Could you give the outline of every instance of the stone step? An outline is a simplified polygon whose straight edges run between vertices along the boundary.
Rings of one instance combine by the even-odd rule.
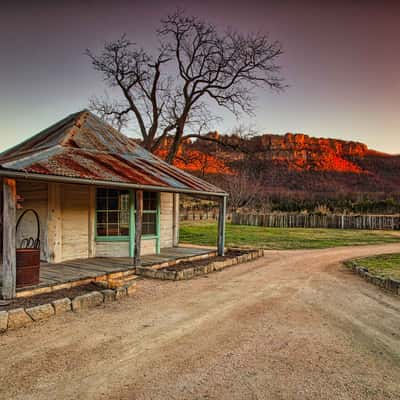
[[[134,275],[126,277],[126,276],[120,278],[112,279],[109,280],[108,283],[109,288],[115,288],[130,285],[134,283],[138,277],[137,275]]]
[[[131,275],[133,276],[124,277],[123,280],[127,283],[133,282],[133,281],[137,280],[139,276],[137,275]]]

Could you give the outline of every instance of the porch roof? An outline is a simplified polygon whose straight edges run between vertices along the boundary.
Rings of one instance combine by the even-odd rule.
[[[222,196],[227,196],[226,192],[215,186],[166,163],[143,148],[132,139],[119,132],[87,110],[83,110],[67,117],[41,132],[18,145],[0,154],[0,176],[35,179],[40,180],[125,187],[141,189]]]

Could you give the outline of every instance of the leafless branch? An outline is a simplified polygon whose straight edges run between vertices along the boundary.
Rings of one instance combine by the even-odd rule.
[[[108,86],[120,91],[120,100],[108,103],[95,101],[91,106],[101,114],[115,120],[118,125],[126,124],[129,118],[133,118],[138,125],[145,147],[152,151],[156,151],[166,137],[172,138],[167,161],[172,162],[178,151],[180,143],[187,137],[208,140],[204,134],[218,118],[216,114],[210,112],[208,104],[225,108],[238,117],[242,113],[253,115],[255,101],[254,88],[264,87],[276,91],[284,90],[285,86],[281,74],[281,68],[278,62],[282,53],[281,45],[275,41],[270,41],[267,35],[253,34],[243,34],[233,30],[219,32],[215,26],[178,10],[161,21],[161,25],[157,33],[160,45],[156,56],[151,55],[123,36],[115,41],[105,43],[103,50],[97,56],[87,49],[86,54],[90,59],[95,70],[101,72]]]

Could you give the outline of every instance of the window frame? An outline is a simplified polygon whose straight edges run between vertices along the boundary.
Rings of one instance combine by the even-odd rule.
[[[111,188],[104,188],[100,187],[96,188],[95,203],[95,220],[94,218],[95,240],[98,241],[129,241],[130,235],[130,200],[131,196],[130,195],[130,191],[125,189],[111,189],[120,192],[127,192],[129,197],[128,210],[129,219],[128,222],[128,235],[98,235],[98,213],[101,212],[109,213],[115,210],[110,211],[109,209],[105,210],[100,210],[97,208],[98,192],[99,189],[105,190],[104,189],[108,190]],[[119,212],[121,211],[114,211]]]
[[[150,214],[155,216],[155,224],[154,229],[155,227],[155,233],[150,233],[144,234],[142,233],[142,238],[149,238],[147,239],[154,238],[158,238],[158,233],[157,235],[158,230],[157,225],[159,225],[159,222],[157,216],[159,207],[160,197],[158,192],[153,192],[147,191],[147,193],[155,193],[156,195],[156,205],[155,209],[149,210],[143,209],[143,215],[148,214],[146,215]],[[145,204],[144,197],[146,192],[144,190],[143,195],[143,208]],[[143,232],[143,218],[142,220],[142,230]],[[136,212],[136,206],[135,208],[135,214]]]
[[[128,226],[129,230],[129,235],[111,236],[103,236],[97,234],[97,216],[98,212],[107,211],[109,210],[98,210],[97,207],[98,189],[110,189],[105,187],[96,187],[95,197],[94,212],[95,215],[94,220],[95,242],[131,242],[135,235],[135,217],[136,213],[135,194],[135,190],[128,190],[129,194],[129,222]],[[161,197],[159,192],[153,192],[147,191],[150,193],[156,193],[156,208],[153,210],[143,210],[143,214],[151,214],[155,215],[155,233],[147,234],[142,234],[142,240],[148,240],[155,239],[156,241],[157,252],[159,252],[160,242],[160,209]],[[124,189],[114,189],[120,191],[124,191]]]

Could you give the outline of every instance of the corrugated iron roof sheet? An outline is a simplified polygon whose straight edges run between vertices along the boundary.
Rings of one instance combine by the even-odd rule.
[[[168,189],[198,192],[218,193],[225,194],[222,190],[211,184],[170,165],[147,151],[132,140],[119,132],[88,111],[84,110],[69,116],[29,139],[14,147],[0,154],[0,167],[6,170],[63,177],[106,181],[118,183],[158,187]]]

